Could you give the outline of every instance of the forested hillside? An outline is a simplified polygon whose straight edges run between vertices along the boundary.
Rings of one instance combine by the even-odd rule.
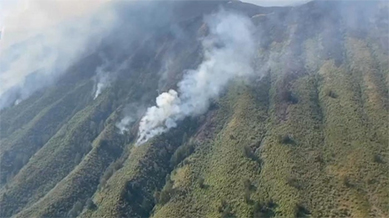
[[[294,7],[261,7],[237,1],[207,1],[167,2],[159,1],[155,4],[141,3],[119,6],[123,24],[107,36],[95,50],[79,60],[67,70],[54,85],[41,89],[19,103],[0,110],[0,217],[161,217],[389,217],[389,4],[385,1],[314,1]],[[207,19],[221,12],[249,20],[254,43],[249,47],[253,49],[252,72],[249,77],[233,79],[210,102],[205,113],[187,115],[177,121],[177,126],[165,130],[141,144],[137,143],[140,123],[148,108],[155,105],[156,97],[171,89],[180,90],[180,84],[189,70],[195,70],[208,58],[205,41],[212,33],[212,28]],[[97,69],[105,69],[104,78],[109,78],[109,84],[103,84]],[[213,42],[216,49],[227,47],[222,36],[220,41]],[[126,25],[138,17],[135,27]],[[236,31],[237,38],[244,37],[242,32]]]

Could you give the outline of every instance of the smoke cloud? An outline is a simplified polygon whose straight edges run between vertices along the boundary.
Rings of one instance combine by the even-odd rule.
[[[116,123],[116,125],[115,125],[119,130],[121,134],[124,134],[124,132],[129,131],[128,126],[136,120],[134,118],[130,116],[127,116],[123,118],[120,122]]]
[[[102,5],[110,0],[78,1],[80,2],[57,0],[0,0],[0,26],[6,33],[0,42],[1,48],[5,49],[14,44],[23,41],[48,29],[57,25],[62,22],[88,15],[95,13]]]
[[[1,19],[4,30],[2,32],[0,62],[1,67],[0,72],[0,109],[15,104],[28,97],[36,91],[49,85],[54,83],[58,78],[68,68],[78,60],[92,51],[110,31],[113,27],[116,17],[110,7],[99,8],[95,6],[89,5],[93,2],[85,3],[80,3],[76,8],[73,1],[29,1],[21,1],[8,11],[8,16]],[[104,1],[103,0],[96,2],[97,6]]]
[[[122,112],[125,116],[121,121],[116,123],[115,125],[119,130],[121,134],[130,130],[129,129],[130,125],[134,123],[135,121],[139,120],[144,113],[145,109],[141,104],[137,103],[131,103],[127,105],[126,106]]]
[[[137,144],[139,145],[147,141],[151,138],[177,126],[177,122],[182,120],[186,117],[199,115],[203,113],[208,109],[211,100],[217,98],[225,87],[231,80],[239,78],[247,78],[253,74],[252,62],[255,50],[255,46],[253,38],[253,33],[254,27],[250,19],[241,15],[221,10],[217,13],[209,16],[204,19],[210,33],[202,41],[204,56],[204,61],[200,64],[196,70],[188,70],[185,74],[182,80],[178,84],[178,91],[172,89],[159,95],[156,99],[156,105],[147,109],[146,113],[140,122]]]

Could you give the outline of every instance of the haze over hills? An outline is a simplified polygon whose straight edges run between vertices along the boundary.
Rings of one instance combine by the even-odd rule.
[[[384,1],[313,1],[302,5],[281,7],[262,7],[238,1],[110,1],[92,14],[62,24],[13,46],[1,54],[0,93],[0,217],[7,217],[307,217],[389,217],[389,204],[388,90],[389,84],[389,3]],[[33,51],[31,56],[24,55],[25,49]]]

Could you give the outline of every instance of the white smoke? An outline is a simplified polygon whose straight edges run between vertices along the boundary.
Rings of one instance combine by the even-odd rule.
[[[18,99],[16,100],[14,105],[18,105],[22,100],[20,99]]]
[[[134,118],[130,116],[127,116],[123,118],[120,122],[116,123],[115,127],[116,126],[119,129],[121,134],[124,134],[124,132],[129,131],[128,126],[136,120]]]
[[[102,92],[102,91],[110,85],[113,79],[113,77],[111,76],[109,71],[107,71],[108,62],[105,60],[103,65],[97,67],[96,72],[96,80],[97,84],[96,85],[94,99],[96,99]]]
[[[76,1],[50,0],[0,0],[0,27],[6,30],[7,34],[3,34],[3,39],[0,43],[0,49],[7,49],[8,47],[25,40],[33,36],[47,31],[47,29],[57,26],[61,23],[68,21],[75,18],[79,18],[97,12],[95,11],[111,0]]]
[[[103,55],[99,55],[103,60],[103,64],[96,69],[96,84],[94,93],[94,99],[96,99],[102,92],[106,88],[111,86],[112,82],[116,80],[118,74],[127,68],[131,58],[125,59],[122,63],[117,65],[118,64],[113,63],[107,59],[108,58]]]
[[[121,134],[125,134],[123,133],[129,131],[130,125],[134,123],[135,121],[139,120],[144,113],[145,109],[138,101],[137,103],[131,103],[127,105],[126,106],[122,112],[125,115],[123,119],[121,119],[121,121],[116,123],[115,126],[119,129],[120,133]]]
[[[140,122],[137,144],[139,145],[147,141],[151,138],[177,126],[177,122],[182,120],[186,117],[199,115],[205,112],[208,108],[211,100],[217,98],[228,83],[232,80],[238,78],[246,78],[253,74],[252,61],[255,50],[255,46],[252,31],[254,27],[249,18],[243,16],[222,10],[204,19],[209,29],[209,35],[203,39],[204,60],[196,70],[190,70],[186,72],[182,81],[178,83],[178,92],[172,89],[159,95],[156,99],[156,105],[147,109],[146,113]]]
[[[99,68],[97,73],[98,81],[96,87],[96,91],[94,96],[94,100],[95,99],[101,94],[103,90],[109,86],[110,86],[111,82],[111,77],[109,76],[109,72],[105,72],[103,71]]]
[[[0,109],[15,104],[17,99],[19,102],[29,97],[32,93],[53,83],[72,65],[82,57],[91,52],[109,32],[116,23],[116,16],[113,10],[92,6],[95,3],[81,3],[75,8],[74,1],[44,0],[40,1],[34,0],[29,2],[28,7],[21,11],[8,9],[9,15],[3,20],[5,28],[7,32],[0,41]],[[81,10],[78,6],[81,7],[86,10]]]

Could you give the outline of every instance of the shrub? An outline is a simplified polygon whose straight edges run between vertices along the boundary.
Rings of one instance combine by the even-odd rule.
[[[283,101],[293,104],[297,104],[298,102],[298,101],[297,97],[294,96],[291,91],[284,91],[283,93],[282,91],[281,97]]]
[[[245,157],[246,157],[252,160],[252,161],[256,161],[260,166],[262,162],[261,161],[259,157],[252,151],[251,147],[247,146],[245,146],[244,145],[243,150]]]
[[[244,196],[245,202],[250,204],[254,202],[251,200],[251,196],[252,190],[253,192],[255,190],[255,186],[251,184],[250,180],[248,179],[247,178],[244,182]]]
[[[162,205],[164,205],[168,202],[169,202],[172,196],[172,189],[164,189],[160,192],[158,202],[159,203]]]
[[[249,179],[246,179],[244,182],[244,186],[246,190],[254,191],[256,189],[254,185],[253,186]]]
[[[328,90],[330,91],[327,91],[327,96],[328,96],[335,99],[336,98],[339,96],[334,92],[332,90]]]
[[[201,178],[198,178],[197,182],[200,188],[202,189],[206,188],[206,185],[204,183],[204,178],[200,177]]]
[[[121,160],[118,160],[114,162],[112,166],[114,170],[115,171],[116,171],[123,167],[123,164]]]
[[[300,218],[310,217],[310,213],[311,214],[309,210],[304,207],[300,205],[298,205],[297,208],[297,212],[296,217],[300,217],[298,218],[302,217]]]
[[[97,205],[95,204],[91,198],[89,198],[86,203],[86,208],[89,210],[96,210],[97,209]]]
[[[114,173],[114,169],[111,167],[109,167],[105,172],[102,177],[101,176],[100,183],[101,187],[105,187],[106,184],[108,180],[113,174]]]
[[[103,175],[100,180],[100,186],[103,187],[105,186],[107,181],[111,178],[113,174],[123,166],[123,161],[122,159],[118,159],[109,166],[105,171]]]
[[[381,156],[377,154],[375,154],[373,160],[374,162],[379,163],[384,163],[384,162]]]
[[[299,181],[298,180],[294,178],[290,178],[289,180],[288,178],[287,184],[297,189],[301,189],[302,187]]]
[[[74,159],[74,164],[76,165],[80,163],[82,158],[81,154],[77,152]]]
[[[264,204],[261,204],[257,202],[255,203],[253,211],[253,216],[254,218],[271,217],[275,217],[275,209],[277,206],[271,199],[270,201]]]
[[[343,179],[343,185],[344,185],[349,188],[352,188],[354,186],[351,182],[350,180],[346,175]]]
[[[195,143],[191,142],[190,142],[187,144],[183,145],[178,148],[172,156],[170,160],[170,163],[172,167],[176,166],[181,162],[187,157],[193,153],[195,148]]]
[[[288,144],[292,145],[296,144],[293,138],[288,133],[287,135],[279,136],[279,142],[282,144]]]
[[[150,212],[154,206],[154,205],[153,201],[148,199],[145,197],[144,197],[141,204],[141,207],[147,214],[149,210]]]
[[[162,205],[163,205],[170,201],[170,200],[174,193],[173,184],[173,183],[169,178],[166,183],[166,184],[162,190],[158,195],[158,203]]]
[[[251,191],[247,190],[245,190],[244,197],[244,199],[247,204],[251,204],[252,203],[251,196]]]
[[[68,217],[77,217],[81,212],[83,208],[83,204],[79,201],[77,201],[73,206],[71,210],[68,213]]]
[[[160,192],[159,191],[155,191],[153,195],[155,203],[159,203],[160,196]]]
[[[221,217],[224,218],[230,218],[235,217],[233,213],[232,214],[232,209],[230,205],[224,200],[223,201],[222,199],[221,204],[218,209],[219,213],[221,213]]]

